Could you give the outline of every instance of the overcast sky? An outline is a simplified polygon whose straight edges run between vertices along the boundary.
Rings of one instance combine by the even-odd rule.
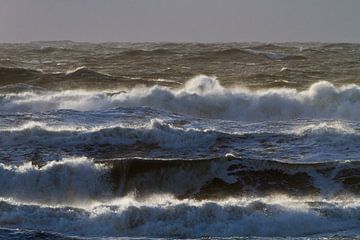
[[[125,41],[140,42],[144,41],[209,42],[239,42],[250,41],[273,42],[301,41],[344,42],[360,42],[360,0],[0,0],[0,42],[24,42],[36,40],[68,40],[93,42],[116,41]]]

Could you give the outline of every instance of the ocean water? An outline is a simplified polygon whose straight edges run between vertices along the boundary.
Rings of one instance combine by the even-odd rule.
[[[289,43],[285,44],[238,43],[223,44],[171,43],[111,43],[97,44],[61,41],[57,42],[35,42],[24,44],[0,44],[0,239],[202,239],[343,239],[360,237],[360,58],[360,44]]]

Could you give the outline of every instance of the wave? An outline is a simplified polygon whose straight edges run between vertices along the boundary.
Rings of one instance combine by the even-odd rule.
[[[205,51],[200,53],[202,54],[197,57],[205,60],[206,59],[216,59],[220,58],[240,60],[241,59],[247,59],[249,62],[250,58],[253,61],[260,61],[265,59],[264,57],[258,54],[254,54],[254,53],[247,50],[248,49],[234,48],[226,48],[228,49],[223,49],[212,51]]]
[[[48,90],[46,89],[41,87],[37,87],[29,84],[21,83],[17,83],[15,84],[10,84],[0,87],[0,93],[4,94],[11,93],[32,92],[45,92]]]
[[[268,51],[263,51],[251,49],[246,49],[245,51],[255,55],[260,55],[266,57],[267,59],[274,60],[303,60],[308,59],[304,56],[300,55],[291,55],[283,53],[279,53]]]
[[[39,70],[20,68],[12,68],[0,67],[0,86],[3,90],[0,92],[8,93],[12,93],[13,86],[22,85],[30,86],[34,89],[39,88],[57,89],[86,88],[105,89],[107,84],[111,83],[114,86],[123,86],[139,84],[144,82],[143,80],[135,81],[129,81],[129,79],[118,77],[114,77],[110,75],[95,71],[84,66],[82,66],[65,72],[45,73]],[[31,91],[31,89],[15,89],[15,92],[22,92]]]
[[[162,48],[158,48],[158,49],[149,50],[145,50],[137,49],[127,50],[121,53],[123,54],[123,55],[136,57],[137,56],[156,56],[176,54],[176,52],[170,51],[172,50]]]
[[[282,120],[302,118],[325,118],[359,120],[360,116],[360,94],[360,87],[356,85],[347,85],[340,87],[336,87],[331,83],[323,81],[311,85],[307,90],[301,91],[286,88],[252,91],[235,87],[231,89],[224,88],[215,77],[198,76],[185,83],[183,88],[179,89],[158,86],[148,87],[136,87],[128,91],[110,95],[103,92],[76,90],[49,92],[42,94],[29,93],[15,94],[7,94],[0,99],[0,111],[21,112],[28,112],[47,111],[57,109],[92,110],[107,109],[119,107],[129,107],[146,106],[161,109],[172,112],[186,114],[198,117],[248,121]]]
[[[274,61],[275,60],[279,60],[283,61],[290,60],[305,60],[308,58],[301,55],[289,54],[267,51],[263,51],[245,48],[229,48],[227,49],[223,49],[212,51],[209,50],[200,52],[200,54],[195,54],[191,56],[187,56],[186,59],[191,60],[195,60],[224,59],[229,60],[242,61],[246,59],[246,61],[252,61],[256,62],[270,60]]]
[[[41,231],[27,229],[23,229],[5,228],[1,227],[0,230],[0,236],[4,239],[10,240],[25,239],[65,239],[72,240],[76,239],[78,240],[82,238],[80,238],[68,237],[62,234],[56,233],[49,231]]]
[[[262,196],[272,194],[286,194],[292,196],[335,196],[343,194],[357,195],[359,180],[357,172],[360,166],[358,162],[350,162],[306,163],[301,164],[238,158],[228,155],[223,158],[192,160],[162,160],[130,159],[114,160],[112,163],[111,176],[117,183],[122,178],[124,183],[117,186],[123,193],[131,193],[135,189],[139,196],[157,193],[168,193],[173,194],[179,198],[212,199],[221,199],[229,197],[249,195],[254,196]],[[182,183],[177,181],[183,179]]]
[[[351,127],[351,126],[339,121],[334,121],[336,122],[322,122],[315,124],[308,124],[297,128],[293,130],[294,133],[301,136],[305,135],[309,135],[323,137],[323,138],[340,136],[344,137],[359,136],[360,132],[355,128]]]
[[[230,60],[241,61],[246,60],[247,62],[252,61],[256,62],[260,62],[268,60],[280,60],[284,61],[289,60],[306,60],[307,58],[299,51],[297,51],[298,54],[283,53],[286,52],[294,52],[295,48],[291,47],[282,47],[271,45],[260,45],[258,46],[249,46],[246,48],[245,46],[233,47],[229,47],[219,46],[215,48],[211,48],[201,47],[191,55],[186,55],[186,59],[195,60],[215,60],[224,59]]]
[[[77,158],[75,159],[66,159],[58,162],[54,161],[48,163],[41,168],[34,166],[31,162],[22,164],[20,166],[0,164],[0,181],[2,185],[1,196],[47,203],[68,203],[82,201],[88,201],[94,199],[101,199],[107,196],[111,193],[110,185],[106,183],[104,175],[108,169],[101,164],[94,164],[89,160],[85,158]]]
[[[289,46],[277,44],[269,43],[262,43],[264,44],[259,44],[255,46],[253,46],[250,48],[258,51],[273,51],[275,49],[280,49],[284,50],[285,49],[289,49]]]
[[[285,197],[261,198],[250,198],[230,199],[226,201],[204,201],[200,202],[188,200],[179,201],[169,196],[152,196],[154,197],[143,201],[137,201],[129,197],[81,208],[54,206],[48,206],[17,202],[10,199],[1,199],[0,206],[2,213],[0,217],[0,224],[5,227],[14,227],[24,229],[35,229],[60,233],[70,236],[103,237],[112,236],[138,237],[142,236],[174,238],[223,237],[241,236],[292,237],[307,237],[335,235],[339,237],[343,235],[356,236],[359,232],[359,203],[355,200],[341,203],[334,201],[317,201],[313,199],[302,201]]]
[[[26,51],[27,54],[67,54],[74,54],[84,52],[77,48],[73,48],[62,46],[46,46],[46,43],[45,46],[39,46],[31,48]]]
[[[42,76],[42,72],[36,70],[23,68],[18,68],[0,67],[0,86],[3,86],[9,84],[14,84],[19,82],[23,82],[23,83],[40,78]]]
[[[193,148],[202,147],[207,147],[213,144],[214,142],[221,134],[208,130],[202,131],[194,129],[185,129],[176,127],[166,123],[159,119],[153,119],[148,123],[143,125],[127,127],[125,126],[102,126],[90,128],[91,127],[65,126],[49,126],[40,122],[28,122],[21,126],[14,128],[10,128],[0,129],[1,134],[0,139],[1,146],[6,147],[17,145],[26,145],[30,144],[43,147],[52,146],[55,148],[79,146],[80,145],[141,145],[156,146],[169,149],[174,148],[185,148],[190,152]]]
[[[93,79],[97,79],[99,81],[108,79],[109,80],[113,80],[114,78],[109,75],[104,74],[91,70],[84,66],[83,66],[72,70],[70,70],[65,73],[65,77],[69,79],[77,79],[77,78],[85,80]]]
[[[294,121],[290,123],[261,123],[251,124],[217,120],[206,123],[195,119],[147,108],[128,108],[97,112],[79,112],[71,110],[63,110],[32,116],[39,121],[29,121],[27,114],[5,115],[3,118],[7,127],[0,128],[0,157],[10,162],[28,161],[39,162],[60,159],[66,156],[85,156],[93,158],[140,157],[165,157],[180,156],[184,159],[202,157],[213,157],[222,156],[229,152],[246,158],[268,160],[274,159],[292,162],[310,162],[314,161],[325,162],[347,159],[354,160],[359,158],[358,150],[360,139],[360,134],[357,122],[331,121]],[[19,126],[13,126],[14,115],[19,119]],[[72,120],[66,123],[61,122],[64,117]],[[225,125],[232,125],[231,130]]]
[[[7,81],[11,84],[15,84],[16,82],[21,80],[26,81],[30,79],[33,80],[43,75],[46,75],[51,76],[51,74],[45,74],[41,71],[37,70],[24,68],[6,67],[0,67],[0,73],[2,84]],[[101,74],[84,66],[83,66],[70,70],[65,73],[53,73],[53,75],[58,76],[63,75],[69,77],[67,78],[79,77],[96,76],[102,76],[102,77],[106,76],[110,77],[107,75]]]
[[[322,163],[295,164],[272,161],[266,161],[251,159],[242,159],[229,155],[221,158],[203,159],[157,159],[131,158],[96,161],[86,158],[71,158],[39,164],[26,163],[19,165],[12,165],[0,164],[0,183],[2,187],[0,197],[50,204],[74,204],[106,200],[131,195],[138,199],[146,198],[155,194],[169,194],[179,199],[195,199],[199,200],[214,199],[226,199],[230,197],[251,196],[263,197],[275,194],[282,194],[299,197],[314,196],[330,198],[345,195],[359,196],[359,162],[353,161]]]

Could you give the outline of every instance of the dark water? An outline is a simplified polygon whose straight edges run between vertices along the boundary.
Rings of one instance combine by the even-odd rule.
[[[353,238],[360,236],[360,165],[358,161],[360,156],[360,44],[291,43],[287,44],[178,44],[76,43],[65,41],[61,42],[37,42],[26,44],[0,44],[0,239],[35,239],[152,238],[271,239],[295,237],[301,239]]]

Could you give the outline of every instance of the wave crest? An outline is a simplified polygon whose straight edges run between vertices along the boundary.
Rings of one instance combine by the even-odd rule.
[[[164,148],[191,148],[203,146],[208,146],[217,139],[216,133],[209,131],[203,131],[192,129],[183,129],[172,126],[158,119],[152,119],[149,123],[143,126],[133,127],[114,126],[93,128],[67,127],[48,126],[43,123],[29,122],[17,128],[5,129],[1,131],[2,135],[0,141],[3,146],[10,146],[31,143],[36,145],[49,146],[59,146],[93,145],[129,145],[138,144],[157,145]]]
[[[305,199],[305,203],[298,200],[279,196],[271,198],[233,199],[225,201],[179,201],[169,196],[159,195],[144,201],[136,201],[131,198],[123,198],[108,203],[99,204],[85,208],[41,206],[34,204],[23,204],[0,198],[0,207],[2,211],[0,222],[1,226],[31,229],[36,229],[59,232],[67,234],[94,237],[117,236],[132,237],[147,236],[171,238],[206,238],[210,235],[214,237],[228,237],[232,240],[234,236],[252,237],[256,236],[273,237],[311,237],[324,235],[328,236],[330,231],[336,236],[340,236],[348,231],[357,237],[359,230],[359,205],[357,201],[339,204],[335,201],[317,201],[313,199]]]
[[[140,199],[156,194],[170,194],[179,199],[196,199],[200,200],[213,199],[225,199],[230,197],[249,196],[268,196],[274,194],[282,194],[301,197],[313,196],[330,198],[343,195],[359,196],[359,162],[341,162],[296,164],[250,159],[242,159],[230,155],[220,158],[198,159],[159,159],[131,158],[96,161],[86,158],[70,158],[59,161],[53,161],[37,165],[26,163],[17,166],[0,164],[0,183],[2,187],[0,197],[14,198],[21,200],[45,203],[72,203],[107,200],[128,195],[132,195]]]
[[[95,110],[123,107],[129,107],[146,106],[199,117],[249,121],[283,120],[301,118],[326,118],[360,120],[360,87],[356,85],[348,85],[336,88],[333,84],[324,81],[313,84],[305,91],[284,88],[252,91],[240,88],[225,89],[215,77],[199,76],[190,80],[180,89],[171,89],[167,87],[155,86],[149,88],[145,87],[136,87],[127,92],[121,92],[110,94],[103,92],[74,90],[57,92],[35,93],[7,94],[0,99],[1,104],[0,111],[27,112],[46,111],[56,109]]]

